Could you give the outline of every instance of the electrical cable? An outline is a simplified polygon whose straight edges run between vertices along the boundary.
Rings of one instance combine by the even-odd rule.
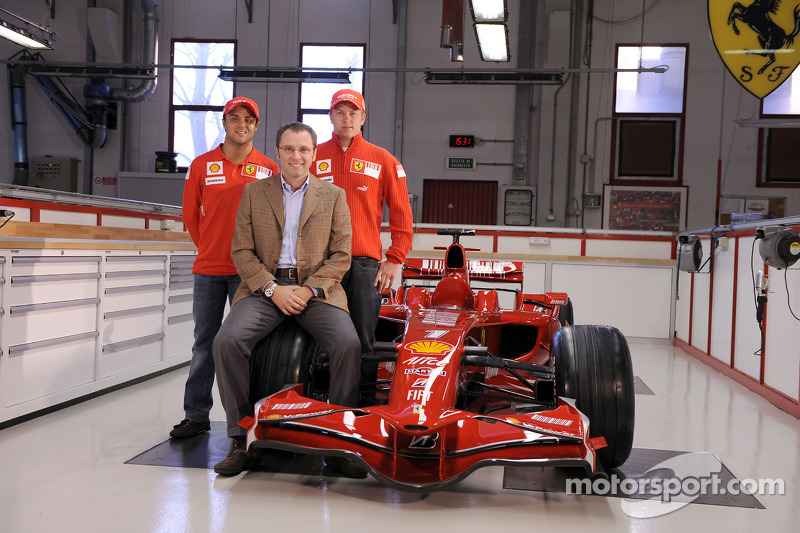
[[[755,244],[759,237],[756,237],[753,241],[751,248],[750,260],[751,272],[751,278],[753,291],[754,305],[756,311],[757,321],[759,327],[761,340],[760,347],[752,355],[760,356],[762,355],[765,341],[765,337],[762,325],[762,320],[758,319],[760,314],[763,319],[763,307],[759,311],[758,292],[755,280],[755,274],[753,264]],[[766,304],[766,295],[762,303]]]
[[[789,288],[788,287],[788,267],[784,271],[784,281],[787,297],[787,303],[790,314],[796,319],[794,320],[800,321],[800,319],[793,311],[791,305]]]
[[[0,226],[0,228],[4,227],[10,219],[11,220],[15,215],[16,214],[12,211],[5,211],[4,209],[2,217],[3,216],[7,216],[8,217]],[[10,215],[4,214],[6,213],[10,213]]]

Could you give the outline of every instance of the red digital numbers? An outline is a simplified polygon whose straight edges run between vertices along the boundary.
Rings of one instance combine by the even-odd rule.
[[[450,135],[450,147],[474,147],[474,135]]]

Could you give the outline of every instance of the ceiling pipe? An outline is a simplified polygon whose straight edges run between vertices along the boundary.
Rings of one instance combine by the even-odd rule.
[[[156,0],[142,0],[141,4],[144,12],[143,19],[144,26],[143,39],[142,64],[151,65],[157,65],[158,45],[158,6]],[[108,99],[129,102],[140,102],[146,100],[154,93],[157,83],[157,68],[153,68],[153,78],[144,79],[137,87],[123,89],[119,88],[112,89]]]
[[[443,0],[442,15],[442,21],[440,41],[440,47],[450,49],[450,60],[453,62],[463,61],[463,24],[464,0]]]
[[[13,185],[28,185],[29,177],[28,149],[27,138],[27,123],[24,69],[10,65],[8,69],[11,93],[11,108],[12,116],[14,161],[13,168]]]

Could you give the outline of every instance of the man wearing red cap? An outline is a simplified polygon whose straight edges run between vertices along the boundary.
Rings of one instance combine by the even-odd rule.
[[[392,286],[411,247],[413,231],[413,219],[408,196],[405,172],[399,161],[386,150],[364,140],[360,131],[366,119],[364,97],[360,92],[345,88],[333,94],[329,114],[334,131],[331,139],[319,145],[312,171],[318,178],[332,182],[345,190],[353,227],[352,250],[352,266],[341,282],[347,294],[351,317],[358,332],[364,354],[372,352],[374,335],[380,310],[381,293]],[[388,207],[391,244],[383,261],[383,248],[380,234],[384,201]],[[364,368],[364,374],[374,379],[375,368]]]
[[[265,178],[279,172],[278,164],[253,148],[253,137],[259,126],[258,105],[247,97],[235,97],[225,104],[222,120],[225,136],[223,143],[211,151],[196,158],[187,172],[183,195],[183,221],[198,251],[193,267],[193,297],[194,341],[189,373],[185,387],[184,401],[185,419],[173,428],[169,435],[174,438],[186,438],[210,430],[209,413],[213,402],[212,397],[215,369],[212,353],[212,344],[222,321],[226,300],[230,303],[241,281],[231,257],[231,247],[234,231],[236,213],[246,183]]]

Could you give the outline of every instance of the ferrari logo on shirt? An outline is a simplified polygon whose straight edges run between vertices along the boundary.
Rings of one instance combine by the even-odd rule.
[[[263,179],[272,175],[272,171],[265,167],[253,164],[246,164],[242,170],[242,174],[248,177],[253,177],[257,179]]]
[[[331,159],[321,160],[317,161],[316,166],[316,174],[320,174],[327,173],[331,171]]]
[[[350,171],[354,173],[363,174],[369,176],[373,178],[378,179],[381,169],[381,165],[375,163],[369,162],[363,160],[353,159],[352,162]]]
[[[223,161],[213,161],[207,163],[207,176],[223,175]]]

